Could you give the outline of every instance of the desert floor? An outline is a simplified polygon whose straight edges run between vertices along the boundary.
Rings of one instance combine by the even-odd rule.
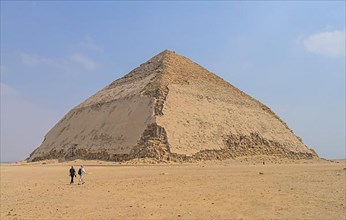
[[[331,162],[309,162],[297,164],[270,164],[234,162],[203,162],[192,164],[127,165],[92,161],[76,161],[67,163],[1,164],[1,219],[242,219],[346,219],[346,166],[345,161]],[[74,164],[76,169],[83,162],[87,172],[84,185],[70,185],[68,175],[69,165]]]

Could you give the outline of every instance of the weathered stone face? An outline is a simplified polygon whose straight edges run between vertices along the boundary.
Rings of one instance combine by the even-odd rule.
[[[266,155],[296,159],[318,157],[314,151],[305,146],[300,138],[295,135],[282,120],[267,107],[192,61],[171,51],[164,51],[132,71],[125,76],[115,81],[73,109],[48,132],[43,143],[29,156],[28,161],[51,159],[69,160],[76,159],[93,159],[119,161],[146,157],[155,158],[159,160],[194,160],[235,158],[239,156]]]

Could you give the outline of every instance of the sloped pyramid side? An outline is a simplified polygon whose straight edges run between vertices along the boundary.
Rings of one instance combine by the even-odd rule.
[[[164,62],[164,70],[162,74],[161,85],[164,92],[160,100],[164,100],[162,114],[158,115],[156,121],[159,126],[164,128],[170,148],[171,157],[202,159],[222,159],[248,155],[273,155],[295,159],[317,157],[316,153],[303,144],[302,140],[295,135],[281,119],[266,106],[241,91],[214,74],[188,59],[171,52],[166,52],[169,53]]]
[[[43,142],[30,156],[27,160],[32,161],[47,159],[72,159],[76,158],[87,159],[124,160],[129,159],[129,155],[134,155],[131,152],[141,138],[144,131],[149,125],[155,123],[155,118],[153,114],[153,97],[148,95],[142,94],[144,89],[151,82],[162,72],[161,64],[163,53],[154,57],[146,63],[135,69],[125,76],[115,81],[71,110],[46,134]]]
[[[56,125],[48,132],[42,145],[33,152],[27,160],[31,161],[54,158],[67,159],[81,158],[85,159],[124,160],[139,157],[150,157],[163,160],[219,159],[232,158],[237,156],[265,154],[297,159],[317,157],[316,153],[305,146],[299,138],[294,135],[284,122],[267,107],[239,90],[212,73],[188,59],[170,51],[164,51],[134,70],[124,77],[115,81],[73,109]]]

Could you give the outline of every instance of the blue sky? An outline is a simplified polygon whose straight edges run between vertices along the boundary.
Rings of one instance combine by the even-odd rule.
[[[15,161],[25,159],[42,141],[44,136],[53,125],[72,108],[114,80],[124,75],[158,53],[166,49],[172,50],[191,59],[267,105],[283,119],[295,133],[303,139],[304,143],[318,152],[320,156],[327,158],[345,158],[345,1],[303,1],[285,2],[281,1],[247,2],[234,1],[228,2],[137,2],[115,1],[55,1],[39,2],[21,1],[1,1],[1,161]]]

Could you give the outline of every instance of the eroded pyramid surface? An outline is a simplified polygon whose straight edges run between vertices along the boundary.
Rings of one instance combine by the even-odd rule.
[[[284,122],[267,107],[214,74],[188,59],[173,52],[166,50],[157,55],[128,74],[112,83],[68,112],[47,134],[43,142],[29,157],[27,161],[33,161],[47,159],[95,159],[119,161],[147,157],[163,160],[226,159],[240,156],[265,155],[297,159],[318,157],[316,153],[303,144],[302,140],[293,133]]]

